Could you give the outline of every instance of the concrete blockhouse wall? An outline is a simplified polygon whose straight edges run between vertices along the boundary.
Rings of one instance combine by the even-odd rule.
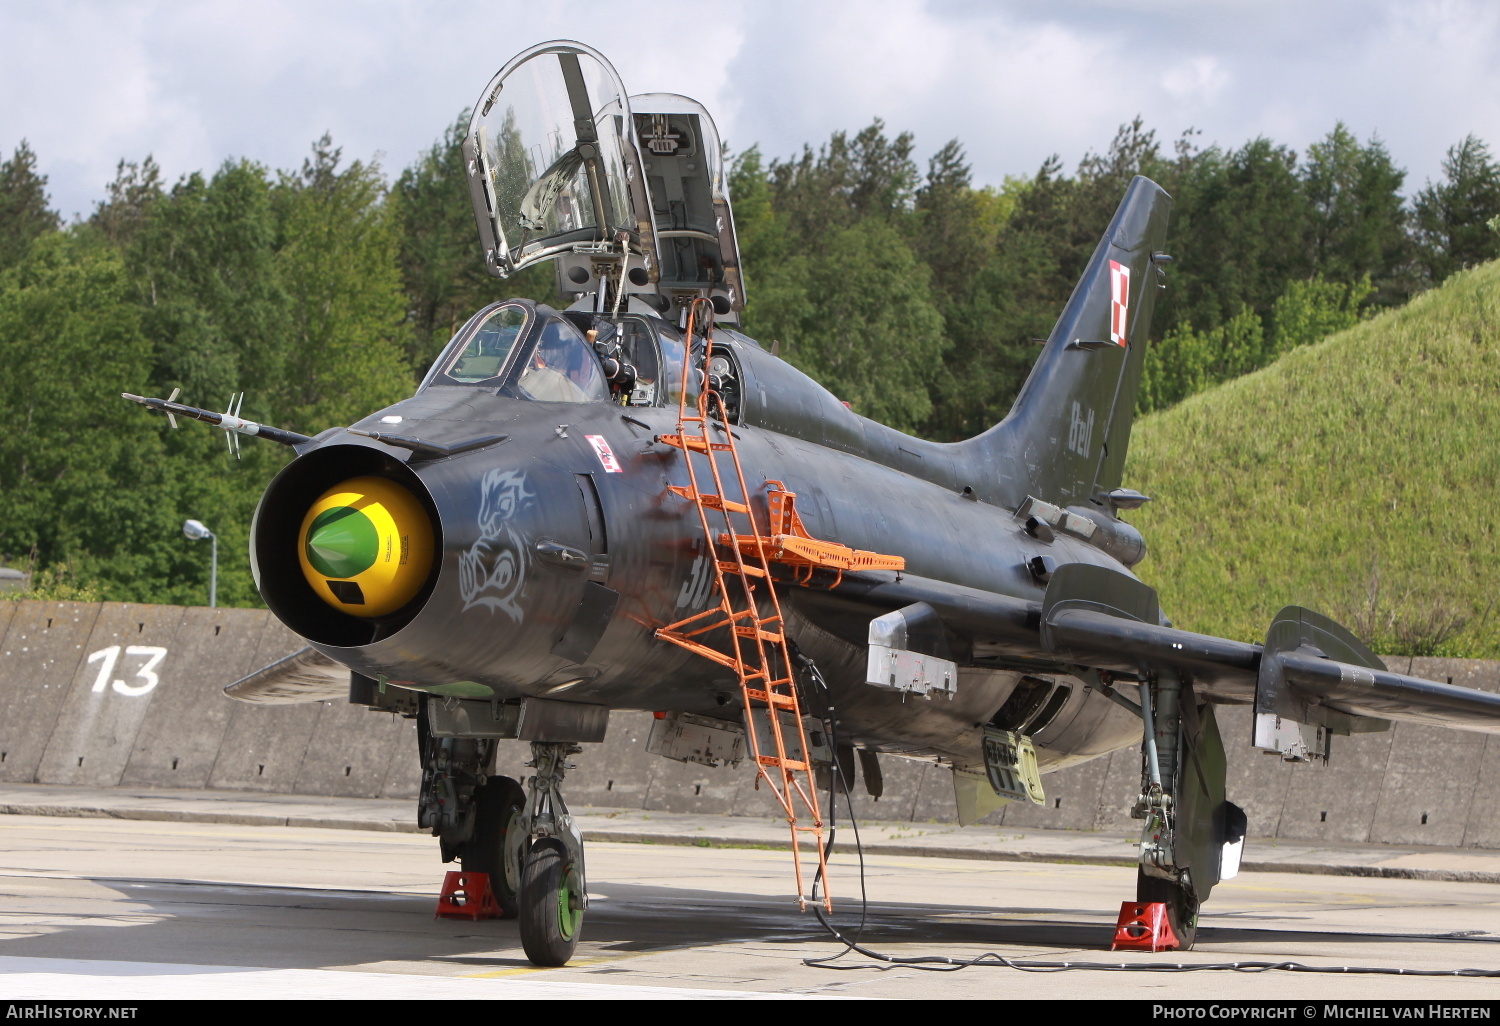
[[[419,779],[414,722],[339,702],[262,707],[234,702],[221,695],[222,686],[301,647],[301,641],[264,611],[108,603],[0,601],[0,782],[35,782],[103,787],[214,788],[357,797],[415,798]],[[1220,728],[1229,749],[1229,797],[1247,809],[1254,837],[1500,848],[1500,737],[1403,724],[1386,733],[1336,738],[1329,767],[1294,765],[1251,748],[1248,708],[1220,709]],[[605,741],[576,757],[567,792],[573,805],[758,816],[774,812],[769,798],[752,789],[749,770],[681,765],[644,752],[650,712],[616,712]],[[1044,777],[1046,806],[1012,804],[988,816],[989,824],[1132,832],[1128,811],[1138,788],[1139,754],[1134,748]],[[877,804],[856,793],[861,818],[923,822],[956,818],[949,770],[934,764],[882,757],[886,792]],[[1387,660],[1393,670],[1500,692],[1500,662],[1403,658]],[[501,771],[522,777],[528,748],[520,742],[503,742]]]

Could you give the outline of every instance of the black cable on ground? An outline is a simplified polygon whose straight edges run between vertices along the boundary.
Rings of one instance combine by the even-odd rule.
[[[822,718],[833,757],[825,860],[832,857],[836,829],[837,793],[842,789],[854,837],[859,866],[861,911],[859,925],[851,941],[831,923],[816,897],[824,876],[821,868],[815,876],[811,890],[812,908],[821,925],[844,948],[832,955],[802,960],[804,965],[833,970],[887,970],[905,967],[932,972],[951,972],[971,967],[991,967],[1043,973],[1081,971],[1180,973],[1206,971],[1226,971],[1249,973],[1276,971],[1317,974],[1500,978],[1500,969],[1416,969],[1396,967],[1319,966],[1289,961],[1249,961],[1206,963],[1065,961],[1012,959],[990,951],[968,959],[945,956],[895,956],[876,951],[860,944],[869,917],[864,854],[852,802],[851,781],[846,780],[838,757],[836,712],[832,692],[813,661],[802,654],[789,640],[790,653],[817,689],[817,697],[825,712]],[[854,950],[873,962],[832,964]]]

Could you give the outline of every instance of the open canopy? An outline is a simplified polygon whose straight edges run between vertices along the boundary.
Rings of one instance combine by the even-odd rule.
[[[631,96],[637,138],[641,141],[648,189],[653,205],[653,217],[660,258],[659,288],[667,291],[689,289],[722,298],[720,305],[737,312],[743,307],[743,286],[721,141],[708,111],[694,99],[674,94],[654,93]]]
[[[628,96],[615,70],[601,54],[575,41],[554,41],[532,47],[508,62],[486,87],[472,115],[463,149],[488,272],[502,278],[543,260],[556,260],[560,293],[596,310],[621,310],[624,296],[639,296],[650,310],[677,317],[694,298],[711,299],[717,316],[734,321],[744,304],[744,289],[730,206],[721,140],[707,110],[693,99],[671,94]]]
[[[464,148],[488,270],[501,277],[562,252],[634,253],[650,278],[655,278],[656,258],[647,187],[642,175],[627,96],[616,72],[602,55],[576,42],[549,42],[532,48],[515,57],[491,80],[473,114]]]

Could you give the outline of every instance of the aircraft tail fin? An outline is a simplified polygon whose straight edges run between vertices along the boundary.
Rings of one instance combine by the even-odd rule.
[[[1001,504],[1014,505],[1029,494],[1064,507],[1072,504],[1106,506],[1104,495],[1120,486],[1159,279],[1171,199],[1156,183],[1138,175],[1132,182],[1006,419],[962,445],[976,447],[979,462],[995,469]]]

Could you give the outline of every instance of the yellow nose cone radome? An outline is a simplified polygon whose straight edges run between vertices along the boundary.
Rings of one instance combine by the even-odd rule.
[[[429,575],[433,556],[433,535],[428,515],[416,498],[404,487],[388,479],[368,476],[350,479],[325,492],[307,511],[298,534],[298,555],[303,574],[314,591],[331,607],[358,617],[379,617],[401,608],[415,596]]]

